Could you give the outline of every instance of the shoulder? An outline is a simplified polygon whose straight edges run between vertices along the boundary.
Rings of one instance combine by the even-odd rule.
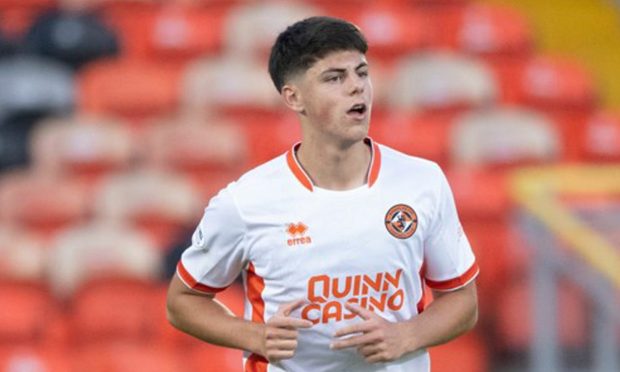
[[[401,181],[409,181],[421,184],[429,184],[436,185],[442,182],[445,178],[443,171],[436,162],[426,159],[406,154],[384,145],[379,144],[381,155],[381,171],[387,179],[397,179]]]

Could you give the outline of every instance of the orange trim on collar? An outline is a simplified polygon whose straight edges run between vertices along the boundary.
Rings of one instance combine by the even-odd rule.
[[[295,153],[298,147],[300,146],[301,142],[298,142],[288,151],[286,156],[288,165],[291,170],[295,176],[304,187],[310,191],[313,191],[313,185],[311,180],[298,162]]]
[[[296,150],[302,144],[299,142],[292,146],[292,147],[286,154],[287,163],[293,174],[304,187],[312,192],[314,187],[310,177],[308,175],[302,168],[295,155]],[[368,187],[372,187],[375,183],[377,181],[381,165],[381,153],[379,147],[371,138],[367,137],[364,141],[371,147],[371,161],[368,174],[368,182],[367,180]]]

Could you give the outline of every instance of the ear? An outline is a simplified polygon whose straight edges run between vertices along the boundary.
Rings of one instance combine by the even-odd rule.
[[[301,95],[301,92],[298,86],[294,84],[285,84],[282,88],[281,92],[281,96],[283,97],[285,103],[289,108],[298,113],[303,114],[305,109],[304,110],[303,99]]]

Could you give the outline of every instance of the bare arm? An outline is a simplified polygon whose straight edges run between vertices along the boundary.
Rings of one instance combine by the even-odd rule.
[[[341,337],[351,335],[355,336],[342,340],[337,340],[331,346],[336,349],[341,349],[349,347],[356,347],[369,363],[395,360],[408,353],[424,348],[447,342],[473,328],[477,320],[477,298],[475,281],[457,290],[449,292],[434,292],[435,299],[424,312],[408,321],[396,323],[389,322],[372,312],[354,304],[346,303],[347,308],[364,319],[363,322],[343,328],[336,332],[335,337]]]
[[[264,324],[247,321],[236,316],[212,296],[189,289],[175,274],[170,284],[167,300],[167,311],[168,319],[173,326],[206,342],[226,347],[246,350],[265,357],[271,361],[292,358],[297,346],[298,328],[309,328],[313,324],[306,320],[290,317],[291,311],[305,303],[299,300],[282,305],[277,313]]]
[[[212,296],[195,291],[189,288],[175,275],[171,281],[168,291],[167,300],[167,316],[170,323],[176,328],[206,342],[227,347],[246,350],[262,355],[261,342],[264,325],[248,321],[235,316],[230,310]]]

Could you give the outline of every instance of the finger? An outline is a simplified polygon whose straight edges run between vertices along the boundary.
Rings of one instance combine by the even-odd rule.
[[[338,350],[341,349],[353,347],[357,347],[371,343],[375,342],[375,337],[368,334],[364,334],[364,335],[352,337],[342,340],[335,341],[330,344],[330,348]]]
[[[372,344],[366,344],[359,347],[358,350],[359,353],[366,358],[371,356],[381,351],[381,347],[375,344],[370,343]]]
[[[268,353],[267,359],[271,362],[276,362],[285,359],[289,359],[293,357],[294,355],[294,351],[292,350],[278,350]]]
[[[385,358],[382,352],[378,352],[376,353],[371,355],[367,357],[365,357],[365,361],[372,364],[373,363],[375,363],[387,361],[387,358]]]
[[[360,316],[362,319],[367,320],[371,319],[378,316],[378,315],[371,311],[358,305],[359,304],[348,302],[346,302],[345,305],[346,308],[353,313]]]
[[[297,340],[299,332],[295,329],[279,328],[271,328],[266,331],[265,336],[267,340],[277,340],[281,339],[288,340]]]
[[[374,325],[371,323],[365,321],[363,322],[344,327],[336,331],[334,334],[335,337],[341,337],[353,334],[367,332],[373,329]]]
[[[294,350],[296,350],[298,343],[296,339],[287,339],[289,340],[281,339],[278,339],[274,340],[267,340],[266,345],[267,349],[272,350],[281,350],[279,351],[285,350],[289,351]]]
[[[289,302],[285,303],[279,306],[278,310],[275,315],[280,315],[289,316],[292,311],[300,307],[307,302],[307,300],[302,298]]]
[[[309,328],[314,324],[308,320],[288,317],[280,316],[275,316],[268,321],[268,325],[283,328],[293,329],[304,328]]]

